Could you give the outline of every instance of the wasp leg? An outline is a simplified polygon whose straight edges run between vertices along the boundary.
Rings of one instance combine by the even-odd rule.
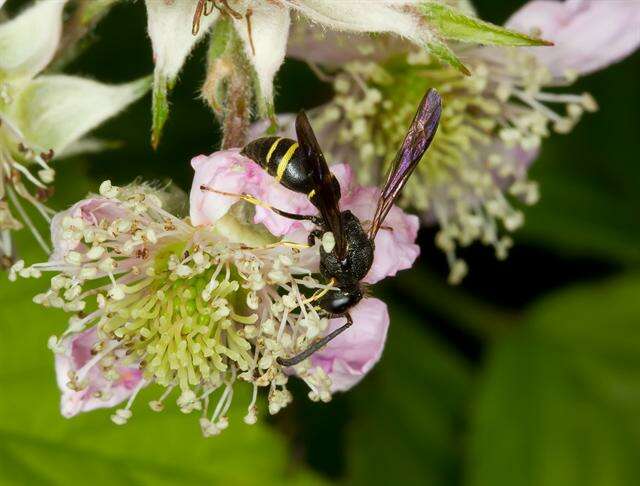
[[[202,184],[199,188],[203,191],[211,192],[231,197],[236,197],[255,205],[263,207],[270,210],[279,215],[289,219],[298,220],[305,220],[313,222],[315,224],[319,224],[319,217],[312,215],[304,215],[292,213],[276,208],[266,202],[256,198],[249,194],[240,194],[227,192],[218,190]]]
[[[313,294],[312,296],[308,298],[303,301],[303,304],[308,304],[314,302],[318,300],[328,293],[331,289],[332,291],[333,286],[336,282],[335,278],[331,278],[326,287],[322,290]]]
[[[309,246],[305,244],[288,241],[279,241],[277,242],[262,246],[249,246],[243,245],[240,247],[244,250],[266,250],[272,248],[276,248],[282,246],[300,250],[309,248]]]
[[[381,225],[380,228],[381,229],[393,232],[394,230],[393,228],[387,225]],[[366,220],[362,222],[362,225],[363,227],[368,226],[370,227],[372,222],[371,220]]]
[[[293,366],[299,363],[323,347],[340,334],[350,327],[353,323],[352,316],[348,313],[342,315],[348,320],[345,324],[328,334],[318,341],[308,347],[306,350],[291,358],[282,358],[278,357],[276,361],[281,365],[285,367]]]

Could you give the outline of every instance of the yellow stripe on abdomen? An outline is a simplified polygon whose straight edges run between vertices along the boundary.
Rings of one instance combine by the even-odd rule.
[[[290,160],[293,156],[295,152],[298,147],[298,143],[293,143],[279,161],[276,173],[276,182],[280,182],[283,176],[287,166]]]
[[[278,138],[271,146],[268,151],[266,158],[266,167],[268,168],[270,161],[271,158],[281,140],[283,140],[282,138]]]

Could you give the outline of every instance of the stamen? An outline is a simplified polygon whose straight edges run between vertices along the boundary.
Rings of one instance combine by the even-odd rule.
[[[308,347],[314,337],[327,328],[327,319],[321,319],[311,303],[323,296],[336,283],[323,284],[313,277],[311,269],[304,267],[302,251],[295,243],[282,242],[251,248],[223,239],[209,227],[194,227],[186,220],[173,221],[160,207],[159,199],[143,187],[116,187],[107,182],[101,185],[102,196],[94,198],[89,206],[105,214],[114,214],[113,219],[103,220],[83,208],[81,218],[70,215],[63,218],[58,260],[29,266],[15,265],[10,276],[37,277],[43,271],[59,272],[51,280],[50,289],[35,298],[38,303],[76,313],[91,305],[90,314],[72,317],[62,339],[52,339],[50,345],[53,352],[64,352],[63,340],[93,326],[103,342],[84,366],[69,378],[74,388],[83,386],[97,366],[105,376],[115,376],[114,363],[139,369],[146,384],[155,383],[166,388],[160,398],[148,404],[153,410],[162,411],[164,401],[175,387],[179,388],[178,407],[185,413],[208,408],[211,394],[224,384],[224,389],[212,415],[200,417],[203,434],[214,435],[226,428],[237,375],[254,386],[254,391],[245,421],[253,424],[257,419],[257,387],[269,387],[269,410],[275,413],[292,400],[285,386],[287,379],[277,361],[277,357],[295,354],[295,350]],[[123,424],[131,417],[130,404],[112,414],[114,423]],[[316,292],[308,300],[304,296],[312,291]]]

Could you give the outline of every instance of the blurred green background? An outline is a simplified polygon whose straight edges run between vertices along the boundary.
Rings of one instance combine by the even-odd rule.
[[[221,436],[202,439],[196,417],[183,415],[171,407],[160,415],[149,411],[142,396],[128,425],[119,428],[109,421],[110,411],[99,410],[68,420],[60,417],[52,356],[46,345],[47,337],[64,329],[64,316],[32,305],[31,298],[46,282],[27,280],[12,284],[0,276],[0,484],[327,484],[396,484],[492,486],[626,486],[640,483],[640,95],[640,52],[624,62],[580,81],[573,91],[590,91],[599,102],[600,112],[587,116],[569,136],[555,136],[546,142],[530,176],[540,182],[542,198],[537,206],[526,210],[526,226],[515,235],[516,245],[507,261],[498,263],[490,250],[476,245],[463,251],[472,271],[461,287],[447,286],[445,257],[433,247],[434,230],[421,230],[422,256],[414,269],[375,289],[389,304],[392,318],[388,345],[380,364],[358,387],[326,404],[310,403],[303,386],[294,386],[295,402],[276,417],[266,417],[250,428],[237,417]],[[192,173],[188,162],[193,155],[214,151],[219,139],[217,127],[196,93],[204,75],[202,45],[193,55],[172,97],[172,113],[159,151],[149,149],[149,96],[97,131],[97,136],[124,142],[120,149],[60,163],[55,207],[62,209],[107,178],[123,184],[139,175],[147,179],[171,179],[187,190]],[[98,28],[94,45],[67,71],[120,83],[153,70],[142,1],[116,6]],[[277,78],[279,112],[320,104],[331,92],[302,64],[288,60]],[[481,17],[501,24],[523,1],[476,0]],[[43,258],[27,244],[22,246],[26,259]]]

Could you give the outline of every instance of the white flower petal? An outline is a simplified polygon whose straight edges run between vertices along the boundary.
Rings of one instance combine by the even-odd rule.
[[[201,17],[199,30],[196,35],[192,35],[192,23],[198,0],[146,0],[148,23],[148,32],[151,39],[155,64],[157,73],[165,77],[171,82],[175,79],[192,49],[203,36],[208,32],[209,28],[218,17],[218,10],[214,9],[210,15]]]
[[[244,19],[234,19],[234,24],[239,35],[244,43],[246,52],[253,65],[257,75],[262,96],[268,104],[272,104],[273,92],[273,81],[276,73],[284,60],[285,56],[290,24],[290,16],[288,8],[267,2],[263,2],[253,7],[250,17],[250,24]]]
[[[562,75],[569,71],[586,74],[596,71],[622,59],[630,54],[640,46],[640,1],[634,0],[607,1],[597,0],[571,0],[564,2],[556,2],[545,0],[535,0],[528,3],[511,17],[506,25],[524,32],[539,28],[543,37],[555,42],[555,46],[541,49],[534,49],[530,51],[556,75]]]
[[[358,2],[328,2],[324,0],[304,0],[294,3],[286,2],[312,20],[335,30],[362,32],[388,32],[396,34],[411,40],[416,43],[421,44],[432,39],[433,35],[426,26],[422,24],[420,14],[416,11],[417,3],[412,1],[382,0],[362,0]]]
[[[55,54],[60,38],[62,27],[62,13],[66,0],[48,0],[39,2],[25,10],[15,18],[0,25],[0,78],[31,78],[47,66]]]
[[[104,121],[113,116],[146,93],[150,84],[148,78],[121,85],[108,85],[86,79],[70,76],[57,75],[53,76],[42,76],[31,82],[16,96],[8,116],[21,131],[27,142],[35,148],[42,150],[52,149],[57,153],[62,152],[65,148]]]

